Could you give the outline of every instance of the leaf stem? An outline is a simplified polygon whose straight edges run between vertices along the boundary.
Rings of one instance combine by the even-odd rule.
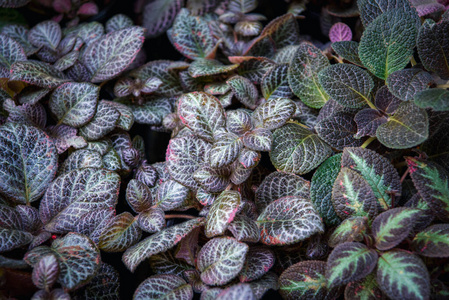
[[[364,98],[366,102],[369,106],[371,108],[377,110],[376,106],[366,97],[364,97]]]
[[[375,135],[374,137],[371,137],[366,140],[361,146],[361,148],[366,148],[370,143],[376,139]]]
[[[449,88],[449,83],[445,83],[445,84],[438,85],[435,87],[439,88],[443,88],[444,89]]]
[[[408,167],[402,176],[400,180],[401,185],[409,173],[410,172],[410,168]]]
[[[414,60],[414,56],[411,56],[411,57],[410,61],[412,66],[415,66],[417,63],[415,59]]]
[[[189,215],[179,214],[180,215],[176,214],[171,214],[173,215],[165,215],[165,219],[181,218],[186,219],[193,219],[197,218],[197,217]]]

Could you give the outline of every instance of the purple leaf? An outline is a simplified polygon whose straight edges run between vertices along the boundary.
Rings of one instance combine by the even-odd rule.
[[[89,2],[81,5],[77,12],[78,15],[81,15],[90,16],[98,14],[98,7],[95,3]]]
[[[334,24],[331,28],[329,32],[329,38],[333,44],[335,42],[346,41],[351,41],[352,39],[352,34],[351,30],[347,24],[339,22]]]

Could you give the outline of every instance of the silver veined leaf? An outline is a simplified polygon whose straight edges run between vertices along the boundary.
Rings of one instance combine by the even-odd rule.
[[[332,152],[331,148],[315,134],[311,131],[295,123],[289,123],[276,130],[273,134],[273,141],[270,156],[271,161],[278,170],[289,172],[301,175],[307,173],[320,165]]]
[[[446,89],[436,88],[426,90],[416,93],[414,99],[415,104],[419,107],[424,108],[432,108],[433,111],[449,111],[449,93]]]
[[[434,80],[430,73],[427,72],[418,68],[407,69],[399,70],[394,72],[388,77],[386,82],[388,86],[389,91],[395,96],[402,100],[407,101],[413,100],[414,96],[419,92],[427,90]]]
[[[230,182],[229,178],[230,172],[227,168],[212,168],[207,165],[202,167],[195,171],[193,175],[194,179],[198,182],[205,191],[212,193],[216,193],[221,192],[228,186]]]
[[[370,108],[365,108],[360,111],[355,115],[354,120],[357,125],[357,132],[353,137],[360,138],[365,136],[369,136],[373,137],[376,136],[376,131],[379,126],[387,122],[387,117],[377,110]]]
[[[245,147],[240,151],[240,153],[238,158],[238,162],[245,168],[253,168],[258,165],[259,162],[261,158],[261,155],[259,151],[252,150]]]
[[[135,179],[136,179],[141,182],[150,187],[154,186],[158,177],[158,173],[156,169],[152,166],[148,164],[146,160],[143,160],[141,165],[139,167],[136,172]],[[144,152],[143,155],[141,156],[144,156]]]
[[[134,122],[134,117],[132,109],[130,108],[126,105],[118,102],[112,101],[108,101],[108,103],[114,107],[119,113],[120,114],[119,119],[116,125],[117,127],[122,129],[128,131],[130,130]]]
[[[32,280],[35,286],[41,289],[50,290],[52,286],[58,277],[59,273],[59,264],[57,259],[54,254],[48,254],[39,259],[39,260],[33,269],[32,276]]]
[[[84,138],[77,136],[77,129],[69,126],[63,125],[59,125],[57,126],[50,126],[46,128],[46,130],[50,137],[53,141],[57,149],[59,154],[64,152],[71,147],[76,149],[83,148],[87,146],[87,144]]]
[[[170,274],[179,276],[183,275],[185,271],[193,269],[193,267],[183,260],[179,259],[175,257],[174,250],[169,250],[152,256],[148,259],[149,263],[151,269],[154,274]]]
[[[182,6],[183,1],[179,0],[172,0],[168,1],[164,0],[155,0],[157,1],[150,2],[145,5],[143,13],[143,20],[142,25],[147,30],[145,34],[147,38],[153,38],[158,36],[165,32],[169,28],[170,28],[175,18],[179,12]]]
[[[332,65],[322,70],[318,75],[319,82],[326,92],[330,97],[344,106],[352,108],[358,108],[370,103],[369,98],[374,85],[373,79],[370,76],[366,71],[356,66],[348,64],[339,64],[335,65]]]
[[[257,299],[261,299],[267,291],[271,289],[274,290],[278,290],[279,288],[278,277],[275,273],[271,272],[268,272],[261,278],[255,281],[249,283],[250,286],[253,293],[256,298]]]
[[[268,100],[274,98],[289,98],[293,96],[292,90],[290,88],[288,81],[288,72],[289,64],[279,64],[271,69],[263,76],[261,86],[262,94],[264,98]]]
[[[427,139],[429,134],[429,122],[427,112],[423,109],[418,107],[412,102],[405,102],[399,106],[393,116],[389,117],[387,122],[379,126],[376,132],[376,135],[379,141],[384,145],[390,148],[397,149],[401,149],[410,148],[419,145]]]
[[[363,67],[363,63],[360,60],[358,52],[359,44],[358,42],[352,41],[339,41],[341,42],[336,42],[331,45],[332,48],[336,53],[338,55],[344,59],[358,66],[359,66]]]
[[[239,274],[239,278],[240,282],[249,282],[258,279],[268,272],[274,264],[275,258],[273,251],[271,249],[264,247],[251,247],[248,251],[244,266],[243,267]]]
[[[198,269],[201,273],[201,280],[208,285],[222,285],[227,283],[237,276],[243,267],[249,247],[244,243],[239,242],[233,238],[227,237],[221,237],[219,238],[214,238],[208,241],[201,249],[198,255],[197,264]]]
[[[329,38],[332,43],[343,41],[351,41],[352,39],[352,33],[350,27],[344,23],[340,22],[333,24],[329,31]]]
[[[402,9],[414,17],[414,18],[418,16],[415,8],[413,8],[410,2],[406,0],[382,1],[362,0],[358,0],[357,5],[360,11],[360,15],[362,23],[366,27],[372,22],[379,16],[388,11],[399,8]]]
[[[291,45],[296,45],[300,42],[299,33],[299,27],[296,19],[294,15],[290,13],[287,13],[276,18],[269,22],[264,28],[259,37],[268,37],[271,43],[278,49]]]
[[[76,63],[78,58],[79,58],[79,52],[77,51],[73,51],[65,55],[56,61],[53,66],[58,70],[60,71],[64,71],[71,67]]]
[[[254,84],[248,79],[244,77],[240,76],[235,76],[228,80],[227,79],[227,83],[231,88],[234,93],[234,96],[243,104],[251,109],[255,109],[257,106],[258,96],[258,91]]]
[[[242,109],[238,109],[236,110],[232,110],[226,111],[226,127],[228,131],[240,136],[241,135],[248,131],[252,129],[253,125],[252,126],[251,116],[246,110]]]
[[[312,45],[308,44],[301,44],[298,48],[291,62],[288,72],[288,79],[290,87],[295,95],[299,97],[303,103],[304,103],[308,106],[315,108],[321,108],[327,101],[329,97],[325,92],[318,80],[318,73],[330,65],[329,61],[323,53],[319,49]]]
[[[286,245],[296,243],[305,239],[316,233],[323,232],[324,228],[320,217],[313,207],[310,201],[299,196],[286,196],[270,203],[261,213],[256,221],[261,231],[261,242],[267,245]]]
[[[15,202],[23,204],[28,204],[40,198],[44,193],[47,187],[54,178],[56,173],[58,156],[57,151],[53,143],[47,134],[35,127],[13,123],[9,123],[0,127],[0,179],[0,193]]]
[[[8,24],[2,27],[1,33],[7,35],[12,38],[20,44],[25,52],[27,56],[34,54],[34,53],[39,50],[29,43],[28,38],[28,30],[25,26],[17,24]]]
[[[29,30],[28,35],[28,39],[30,43],[39,48],[43,47],[47,47],[55,51],[61,40],[62,34],[60,25],[56,22],[51,20],[47,20],[37,24],[33,28]]]
[[[206,191],[201,187],[197,189],[196,198],[200,204],[206,206],[210,206],[215,200],[218,197],[219,193],[210,193]]]
[[[7,252],[23,246],[28,244],[32,242],[34,237],[31,233],[22,230],[14,229],[0,228],[0,252]]]
[[[263,77],[263,75],[275,65],[275,63],[269,59],[265,57],[251,57],[241,63],[237,70],[238,74],[250,80],[254,83],[260,83]]]
[[[229,224],[228,229],[237,240],[243,242],[253,242],[255,243],[259,241],[260,237],[260,232],[259,228],[254,220],[244,215],[240,214],[235,216],[234,220]]]
[[[191,63],[188,69],[189,74],[194,78],[202,77],[206,76],[210,76],[227,73],[237,68],[240,64],[226,65],[222,64],[219,60],[203,58],[198,58]]]
[[[387,79],[389,75],[395,71],[403,69],[409,62],[410,58],[413,54],[413,50],[415,46],[418,32],[417,27],[419,20],[417,13],[413,14],[403,9],[397,8],[386,11],[380,15],[372,22],[367,27],[360,41],[359,50],[359,57],[366,68],[376,76],[382,79]]]
[[[430,295],[430,284],[429,273],[426,266],[420,258],[409,252],[398,250],[390,250],[392,251],[385,252],[379,257],[377,272],[377,281],[381,290],[389,297],[396,300],[403,299],[427,299]]]
[[[115,173],[101,169],[91,168],[85,168],[83,169],[76,169],[57,178],[50,185],[41,201],[39,211],[40,217],[44,224],[47,231],[58,233],[72,231],[77,222],[80,222],[86,213],[96,209],[115,207],[117,202],[120,180],[120,176]]]
[[[40,100],[47,95],[50,91],[50,89],[42,88],[35,86],[30,85],[30,86],[25,87],[17,97],[17,101],[21,104],[27,104],[25,103],[33,104],[37,103]]]
[[[144,231],[150,233],[154,233],[160,231],[166,226],[165,215],[163,210],[159,208],[152,208],[145,211],[139,213],[137,217],[137,225]]]
[[[250,284],[244,283],[239,283],[230,286],[223,290],[217,295],[215,299],[218,300],[255,300],[257,299],[252,290]]]
[[[277,98],[266,102],[258,106],[254,111],[251,117],[254,125],[256,128],[261,127],[269,130],[273,130],[278,128],[284,125],[294,114],[296,110],[296,105],[292,100],[283,98]]]
[[[20,123],[32,126],[39,128],[44,128],[47,122],[47,118],[46,114],[45,109],[40,103],[32,104],[25,104],[16,106],[14,101],[11,99],[6,99],[3,104],[3,109],[8,112],[8,116],[6,120],[7,123]]]
[[[88,300],[108,298],[119,298],[120,281],[119,277],[119,273],[110,265],[102,262],[100,268],[97,272],[95,277],[86,285],[79,289],[75,293],[75,299],[79,299],[79,298]]]
[[[49,105],[52,112],[57,118],[59,124],[65,124],[77,128],[82,126],[89,122],[94,117],[97,107],[99,93],[100,89],[98,86],[88,83],[65,83],[55,89],[50,98]]]
[[[83,126],[79,128],[79,134],[87,140],[97,140],[102,138],[115,129],[116,125],[120,118],[120,114],[114,106],[109,102],[111,101],[101,100],[98,104],[96,113],[92,119],[88,123]]]
[[[262,30],[263,27],[261,23],[257,21],[240,21],[235,24],[234,28],[235,32],[241,35],[246,36],[255,36],[259,34]]]
[[[230,178],[231,182],[236,185],[239,185],[244,183],[250,176],[253,170],[254,169],[249,168],[245,168],[240,164],[236,161],[232,167],[233,167],[232,174],[231,172]]]
[[[135,122],[140,124],[157,125],[161,124],[165,116],[172,112],[172,106],[167,98],[156,98],[156,99],[148,101],[142,105],[127,105],[132,111]]]
[[[105,25],[105,29],[107,33],[120,30],[133,26],[133,22],[132,19],[127,16],[123,14],[116,14],[107,21]]]
[[[30,60],[28,61],[18,61],[11,65],[10,80],[16,80],[21,81],[41,87],[50,89],[55,88],[63,83],[70,81],[63,73],[55,68],[49,64],[38,61]]]
[[[224,128],[225,124],[225,117],[224,110],[217,98],[203,92],[193,92],[181,96],[178,101],[178,113],[179,117],[184,124],[192,130],[193,130],[196,135],[210,142],[214,141],[214,136],[220,128]]]
[[[256,151],[270,151],[272,146],[273,136],[270,130],[265,128],[257,128],[247,132],[242,136],[241,140],[243,143],[243,145],[249,149]]]
[[[140,284],[134,293],[133,299],[138,300],[174,299],[183,300],[189,300],[193,299],[193,291],[192,286],[179,276],[167,274],[163,274],[161,275],[154,275],[148,278]]]
[[[200,300],[216,300],[218,295],[224,290],[221,288],[209,288],[201,293],[201,296]]]
[[[9,70],[12,64],[17,61],[26,61],[27,59],[26,55],[21,45],[16,41],[12,38],[4,34],[0,34],[0,44],[1,42],[0,51],[0,67],[5,68]]]
[[[89,237],[94,243],[98,244],[104,229],[109,225],[109,221],[115,217],[115,210],[108,207],[103,207],[103,208],[92,210],[82,216],[82,222],[77,222],[72,230],[73,232],[77,232],[85,235]]]
[[[225,132],[215,136],[216,141],[209,152],[209,158],[208,156],[210,166],[214,168],[219,168],[230,164],[234,162],[237,158],[244,144],[244,141],[236,135],[232,133]]]
[[[122,260],[128,269],[133,272],[141,262],[151,256],[165,251],[173,247],[177,244],[188,234],[194,229],[200,226],[204,225],[204,218],[198,218],[166,228],[152,235],[135,245],[127,249],[123,255]]]
[[[447,257],[449,254],[448,250],[449,244],[449,224],[436,224],[430,226],[416,234],[412,242],[412,247],[415,252],[423,256],[430,257]]]
[[[138,227],[136,218],[128,212],[125,212],[121,214],[114,217],[109,223],[102,233],[98,245],[100,249],[106,252],[121,252],[125,250],[134,244],[140,239],[141,235],[141,229]]]
[[[205,232],[206,236],[210,238],[219,235],[223,235],[229,225],[233,220],[240,207],[241,201],[241,196],[239,192],[230,190],[227,190],[222,192],[212,204],[209,212],[206,219]]]
[[[103,161],[101,155],[97,152],[93,150],[81,149],[73,152],[68,156],[59,169],[58,172],[59,175],[70,172],[71,171],[77,169],[89,167],[96,168],[103,168]]]
[[[278,64],[290,64],[299,45],[290,45],[282,48],[276,51],[275,55],[271,58]]]
[[[218,83],[214,83],[206,84],[204,87],[204,92],[205,92],[212,95],[223,95],[230,91],[230,87],[224,82],[216,82]]]
[[[189,188],[179,183],[174,180],[169,179],[161,184],[160,185],[157,190],[157,194],[155,204],[155,206],[165,211],[173,210],[174,209],[179,208],[188,197],[189,195]]]
[[[0,1],[0,5],[1,7],[12,8],[16,8],[24,6],[30,2],[30,0],[2,0]]]
[[[90,81],[95,83],[108,80],[116,76],[128,67],[134,59],[142,46],[144,38],[144,28],[133,26],[118,31],[112,32],[91,43],[84,52],[80,60],[86,67],[90,75]]]
[[[39,214],[38,209],[35,208],[31,206],[23,205],[16,205],[15,209],[20,217],[22,224],[23,231],[24,230],[30,232],[35,232],[40,229],[42,223],[39,218]]]
[[[228,9],[232,12],[240,12],[245,14],[248,13],[257,8],[258,2],[257,0],[231,0],[228,6]]]
[[[108,170],[111,171],[120,171],[124,169],[127,170],[126,168],[123,168],[123,164],[124,164],[121,159],[120,156],[115,149],[111,148],[103,157],[103,167]]]

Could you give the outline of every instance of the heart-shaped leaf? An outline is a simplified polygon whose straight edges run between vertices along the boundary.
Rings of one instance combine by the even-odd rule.
[[[133,179],[129,181],[126,190],[126,200],[129,205],[134,211],[138,213],[144,211],[148,209],[154,205],[151,194],[147,186],[143,183],[137,180]]]
[[[258,106],[254,111],[252,115],[253,124],[257,128],[264,128],[269,130],[273,130],[278,128],[284,125],[294,114],[296,110],[296,106],[294,102],[288,99],[282,98],[274,99]]]
[[[430,257],[445,257],[449,256],[449,224],[436,224],[428,227],[422,231],[417,234],[414,238],[412,242],[412,246],[415,252],[423,256]]]
[[[101,250],[108,252],[121,252],[127,249],[134,244],[140,239],[141,235],[141,231],[133,215],[128,212],[125,212],[112,219],[108,225],[102,233],[98,245]]]
[[[329,247],[335,247],[339,244],[344,243],[358,241],[356,242],[361,242],[368,227],[368,217],[351,217],[346,219],[334,230],[329,238],[328,243]]]
[[[162,299],[171,299],[188,300],[193,299],[193,293],[192,286],[180,277],[175,275],[164,274],[162,275],[154,275],[148,278],[140,284],[134,293],[133,299],[139,300]]]
[[[258,165],[259,162],[261,158],[261,155],[259,151],[252,150],[247,148],[243,148],[240,152],[238,159],[238,162],[245,168],[253,168]]]
[[[412,68],[410,69],[405,69],[396,71],[391,74],[388,77],[386,82],[388,86],[389,91],[395,96],[405,101],[409,101],[413,100],[416,94],[427,89],[434,82],[433,77],[429,73],[422,70],[418,68]]]
[[[288,81],[288,70],[289,64],[280,64],[270,69],[263,77],[261,85],[262,94],[266,100],[278,98],[289,98],[293,96],[292,90],[290,88]]]
[[[269,271],[274,264],[275,258],[273,251],[268,248],[262,247],[251,247],[248,252],[245,263],[239,275],[240,282],[248,282],[253,281],[262,277],[265,273]]]
[[[30,43],[39,48],[46,47],[55,50],[59,44],[61,40],[62,34],[60,25],[57,22],[50,20],[39,23],[31,29],[28,33],[28,39]]]
[[[240,193],[236,191],[227,190],[222,192],[212,204],[212,205],[206,219],[205,232],[207,237],[211,238],[212,237],[224,234],[229,224],[233,221],[235,216],[239,209],[241,202],[241,197]]]
[[[32,280],[34,284],[37,287],[41,289],[49,290],[57,279],[59,274],[59,264],[57,259],[54,254],[48,254],[39,259],[36,265],[34,266],[32,274]]]
[[[244,144],[242,140],[236,135],[232,133],[220,133],[215,138],[217,141],[213,144],[211,149],[209,153],[209,163],[211,167],[215,168],[219,168],[230,164],[234,162],[237,158]]]
[[[251,242],[258,242],[260,238],[260,232],[259,228],[254,220],[244,215],[240,214],[240,215],[235,216],[234,220],[229,224],[228,229],[232,234],[238,241]]]
[[[63,73],[52,66],[46,63],[38,61],[28,60],[30,61],[18,61],[11,65],[10,80],[17,80],[21,81],[41,87],[50,89],[55,88],[63,83],[70,81],[66,77]]]

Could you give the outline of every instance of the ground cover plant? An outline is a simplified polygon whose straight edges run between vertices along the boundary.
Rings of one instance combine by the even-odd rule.
[[[322,3],[295,1],[284,3],[285,13],[269,19],[262,12],[280,1],[232,0],[171,0],[135,1],[135,18],[119,13],[101,23],[87,18],[110,4],[106,1],[60,1],[0,0],[0,193],[0,294],[2,299],[264,299],[449,299],[449,62],[449,18],[446,3],[429,0],[365,0]],[[149,60],[153,38],[166,37],[182,58],[175,60]],[[318,35],[301,33],[311,24],[309,11],[319,11]],[[51,17],[28,25],[22,15],[37,14],[47,8]],[[148,133],[169,137],[157,147],[145,138]],[[160,149],[165,160],[151,161],[152,149]]]

